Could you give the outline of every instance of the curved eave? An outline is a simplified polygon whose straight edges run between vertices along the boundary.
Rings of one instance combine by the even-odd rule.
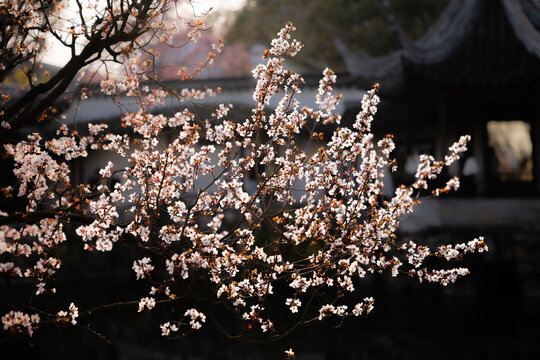
[[[349,72],[357,78],[359,86],[375,81],[382,82],[386,89],[391,88],[398,90],[404,85],[404,79],[409,76],[418,76],[445,84],[480,86],[519,84],[534,84],[540,77],[540,5],[534,0],[453,0],[430,30],[420,39],[413,41],[404,36],[400,36],[401,49],[380,57],[370,57],[364,54],[358,54],[351,52],[340,39],[336,39],[336,45],[347,65]]]
[[[441,61],[452,53],[463,41],[474,25],[474,21],[480,11],[482,0],[453,0],[448,6],[437,21],[424,36],[415,41],[408,39],[401,30],[400,41],[402,48],[387,55],[376,57],[371,57],[365,54],[353,53],[339,37],[335,37],[335,43],[346,64],[348,72],[354,76],[365,81],[382,81],[393,86],[399,85],[404,68],[404,63],[425,64],[433,64]]]
[[[540,33],[533,23],[533,21],[540,21],[540,9],[530,1],[518,0],[501,0],[505,8],[508,19],[517,37],[523,44],[528,51],[540,58]],[[525,11],[525,7],[529,7],[530,13],[529,17]]]
[[[439,62],[446,58],[452,53],[461,45],[468,34],[470,33],[481,10],[482,0],[453,0],[447,7],[436,22],[425,35],[415,41],[405,39],[403,43],[404,54],[404,58],[409,62],[417,64],[431,64]]]

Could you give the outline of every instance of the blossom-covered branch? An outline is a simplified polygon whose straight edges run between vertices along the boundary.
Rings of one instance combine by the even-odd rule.
[[[303,46],[290,36],[295,29],[289,22],[263,54],[265,61],[252,71],[256,81],[251,114],[240,122],[229,119],[233,105],[219,104],[207,119],[200,119],[186,107],[170,117],[152,110],[168,94],[161,88],[145,89],[140,85],[145,76],[133,70],[134,62],[127,62],[124,82],[105,80],[100,85],[106,94],[126,93],[141,98],[138,111],[124,113],[121,121],[130,132],[122,135],[107,132],[107,125],[88,125],[88,136],[81,136],[63,125],[56,138],[45,142],[38,134],[30,134],[26,140],[5,147],[16,163],[14,173],[19,183],[5,192],[26,200],[26,219],[0,226],[0,274],[35,279],[36,294],[54,293],[53,278],[63,265],[53,250],[66,240],[65,223],[75,224],[77,237],[91,259],[96,252],[109,252],[121,243],[137,249],[143,255],[132,260],[133,280],[146,282],[148,292],[129,303],[134,313],[152,311],[157,304],[173,302],[181,311],[171,312],[160,326],[162,336],[177,337],[206,325],[211,313],[207,304],[221,303],[246,330],[230,337],[279,339],[295,327],[330,317],[359,316],[371,312],[376,300],[357,287],[358,279],[388,273],[395,277],[401,273],[445,285],[468,273],[465,268],[429,269],[424,262],[429,256],[453,261],[465,254],[488,250],[482,237],[465,244],[441,246],[435,251],[412,242],[400,244],[396,233],[403,215],[411,212],[431,182],[465,150],[469,137],[464,135],[450,150],[443,162],[422,154],[414,183],[399,186],[391,199],[383,200],[382,189],[386,169],[396,170],[391,156],[395,146],[391,135],[377,140],[370,129],[379,101],[377,86],[367,92],[351,129],[340,125],[341,117],[334,112],[342,96],[332,94],[336,76],[330,69],[324,70],[316,101],[318,109],[302,107],[296,97],[302,91],[303,77],[285,67],[286,58],[295,56]],[[127,165],[108,163],[100,172],[101,179],[97,185],[73,184],[67,160],[87,156],[89,151],[112,151],[123,157]],[[33,334],[41,318],[12,310],[2,318],[5,330]],[[74,303],[68,311],[60,309],[54,321],[72,325],[91,314],[91,310],[80,314]],[[280,324],[274,314],[279,309],[290,311],[291,322]],[[212,93],[184,90],[180,95],[195,99]],[[433,192],[434,196],[457,188],[458,180],[451,180],[446,187]],[[175,136],[168,142],[161,141],[160,134],[173,128]],[[62,216],[58,209],[70,208],[69,216]],[[273,111],[267,106],[274,98],[278,105]],[[50,217],[37,219],[45,211],[52,212]],[[76,216],[90,217],[91,221],[81,221]],[[114,309],[113,303],[99,309]],[[115,173],[117,182],[110,181]]]

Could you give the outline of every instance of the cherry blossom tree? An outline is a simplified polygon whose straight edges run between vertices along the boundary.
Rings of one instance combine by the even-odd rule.
[[[4,141],[4,153],[13,160],[14,184],[4,184],[0,206],[0,272],[3,277],[31,281],[34,288],[27,302],[16,303],[1,317],[3,330],[14,336],[30,337],[44,326],[85,326],[92,317],[123,307],[133,308],[133,316],[160,307],[171,310],[156,330],[166,337],[180,337],[211,322],[232,339],[280,340],[297,327],[330,317],[356,317],[371,312],[376,301],[357,287],[359,279],[389,273],[447,285],[468,274],[468,269],[452,266],[441,269],[428,267],[424,260],[435,257],[454,262],[466,254],[488,250],[483,238],[434,248],[410,242],[403,243],[396,237],[400,220],[418,204],[422,195],[436,196],[459,188],[458,178],[450,179],[444,187],[428,190],[429,183],[465,151],[469,136],[460,137],[442,161],[422,154],[414,182],[397,188],[390,200],[382,197],[384,169],[396,170],[392,135],[376,140],[370,128],[378,106],[377,85],[367,92],[352,128],[340,126],[341,116],[335,110],[342,96],[332,93],[337,76],[327,68],[319,83],[315,109],[302,106],[295,97],[302,90],[303,76],[287,69],[285,61],[299,52],[303,45],[290,36],[295,29],[289,22],[262,55],[265,61],[252,70],[256,80],[251,114],[241,121],[230,120],[231,104],[220,104],[204,119],[190,110],[189,103],[214,95],[218,90],[171,89],[153,75],[156,53],[151,49],[156,39],[166,44],[177,29],[167,19],[178,12],[175,1],[76,1],[79,11],[76,19],[62,18],[62,2],[10,1],[1,3],[1,14],[13,29],[1,34],[6,48],[17,44],[20,50],[2,53],[2,71],[9,71],[25,64],[38,65],[42,34],[49,33],[73,51],[71,60],[52,77],[37,84],[28,69],[28,85],[22,94],[2,102],[3,137],[24,133],[24,126],[49,118],[58,122],[56,135],[49,139],[30,129],[19,142]],[[120,246],[136,249],[130,281],[144,283],[148,292],[127,302],[104,304],[82,309],[73,301],[62,307],[36,306],[32,299],[56,294],[55,277],[64,270],[61,248],[67,244],[83,248],[89,261]],[[65,125],[53,109],[56,100],[85,68],[96,61],[106,70],[114,63],[120,66],[103,74],[100,90],[118,101],[122,95],[135,98],[139,109],[125,112],[121,119],[125,134],[108,132],[110,123],[87,124],[87,131]],[[98,184],[74,183],[68,162],[94,151],[118,153],[127,165],[110,162],[101,170]],[[218,41],[198,68],[189,73],[179,63],[178,78],[193,79],[220,51],[222,44]],[[215,308],[226,312],[240,324],[238,333],[228,333],[214,316]],[[203,19],[186,21],[189,41],[197,41],[205,26]],[[167,98],[175,98],[179,110],[172,116],[163,115],[158,106]],[[274,315],[276,311],[288,311],[290,321],[282,325]],[[5,206],[7,199],[17,198],[23,207],[17,211]],[[92,94],[82,87],[79,97],[83,100]],[[272,98],[278,104],[274,111],[268,107]]]
[[[9,94],[4,95],[0,119],[13,128],[19,128],[46,119],[53,110],[54,102],[67,90],[69,86],[89,65],[99,63],[106,69],[115,63],[123,66],[128,57],[134,61],[131,71],[139,71],[138,75],[151,76],[153,60],[157,54],[147,53],[149,44],[156,41],[167,43],[171,35],[188,27],[188,36],[193,42],[201,37],[204,26],[204,20],[189,21],[180,16],[178,7],[188,2],[175,0],[165,1],[144,0],[134,1],[111,1],[11,0],[2,2],[0,15],[5,26],[1,29],[1,48],[0,79],[4,79],[14,69],[21,68],[26,76],[28,87],[23,94],[14,101],[9,101]],[[71,56],[66,64],[52,76],[37,84],[37,74],[47,39],[70,50]],[[142,60],[141,53],[147,54],[149,59]]]

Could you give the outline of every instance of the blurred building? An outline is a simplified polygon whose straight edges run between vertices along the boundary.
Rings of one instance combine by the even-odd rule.
[[[366,88],[377,82],[381,84],[381,106],[374,125],[377,134],[394,133],[398,142],[398,161],[402,170],[396,176],[406,182],[411,175],[407,171],[407,164],[414,154],[431,153],[441,160],[449,146],[463,134],[471,134],[472,140],[469,151],[457,166],[450,168],[446,176],[460,176],[462,188],[455,195],[426,201],[401,224],[404,237],[421,238],[429,244],[463,241],[472,236],[484,235],[490,247],[489,256],[480,255],[466,265],[472,269],[472,280],[446,291],[446,309],[452,308],[454,319],[445,327],[433,326],[433,330],[452,338],[451,327],[468,328],[477,341],[456,340],[463,350],[453,350],[443,356],[435,349],[438,358],[505,359],[539,353],[534,340],[540,338],[539,328],[535,324],[540,318],[537,306],[540,298],[540,134],[540,2],[532,0],[452,0],[430,30],[417,40],[409,39],[395,19],[390,2],[385,2],[388,17],[394,34],[401,48],[384,56],[371,57],[352,51],[337,37],[336,44],[346,63],[349,72],[360,88]],[[457,311],[455,306],[461,299],[477,307]],[[389,335],[386,340],[400,343],[399,336]],[[351,118],[359,109],[352,106],[349,110]],[[433,296],[430,300],[440,304],[441,300]],[[426,305],[425,312],[438,305]],[[394,343],[397,352],[404,350]]]
[[[419,153],[430,153],[441,159],[451,144],[463,134],[470,134],[473,139],[468,153],[459,165],[449,169],[449,175],[459,175],[462,181],[461,196],[486,198],[474,202],[483,210],[477,211],[467,204],[468,213],[440,210],[446,214],[439,221],[454,224],[463,222],[470,226],[484,222],[485,225],[517,224],[516,216],[530,225],[535,225],[538,212],[536,201],[528,203],[521,199],[540,194],[540,100],[540,4],[531,0],[452,0],[430,31],[416,41],[410,40],[393,16],[391,6],[387,9],[394,33],[402,48],[382,57],[370,57],[351,52],[339,38],[336,42],[346,62],[349,71],[361,88],[377,82],[382,84],[382,107],[377,119],[378,133],[389,132],[395,134],[404,152],[398,155],[401,165],[407,164],[407,156]],[[495,199],[506,198],[503,202],[492,205]],[[501,211],[502,208],[519,210]]]

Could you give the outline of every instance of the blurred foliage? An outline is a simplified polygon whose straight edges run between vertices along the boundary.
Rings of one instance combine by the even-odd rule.
[[[10,72],[6,75],[2,81],[2,85],[21,86],[29,86],[28,78],[28,74],[32,74],[34,83],[38,84],[47,81],[50,77],[52,72],[53,76],[54,74],[59,69],[52,65],[42,63],[35,66],[31,62],[26,62]]]
[[[383,55],[398,48],[398,43],[388,20],[388,11],[382,4],[382,0],[312,0],[308,1],[294,0],[248,0],[246,6],[239,12],[233,25],[228,34],[228,42],[244,41],[251,45],[257,43],[267,44],[287,21],[292,21],[297,29],[296,38],[305,44],[303,55],[296,60],[302,65],[315,68],[330,66],[336,70],[344,70],[344,62],[335,47],[334,38],[338,35],[353,51],[364,52],[372,56]],[[391,8],[399,25],[410,38],[416,39],[428,30],[448,4],[450,0],[390,0]]]

